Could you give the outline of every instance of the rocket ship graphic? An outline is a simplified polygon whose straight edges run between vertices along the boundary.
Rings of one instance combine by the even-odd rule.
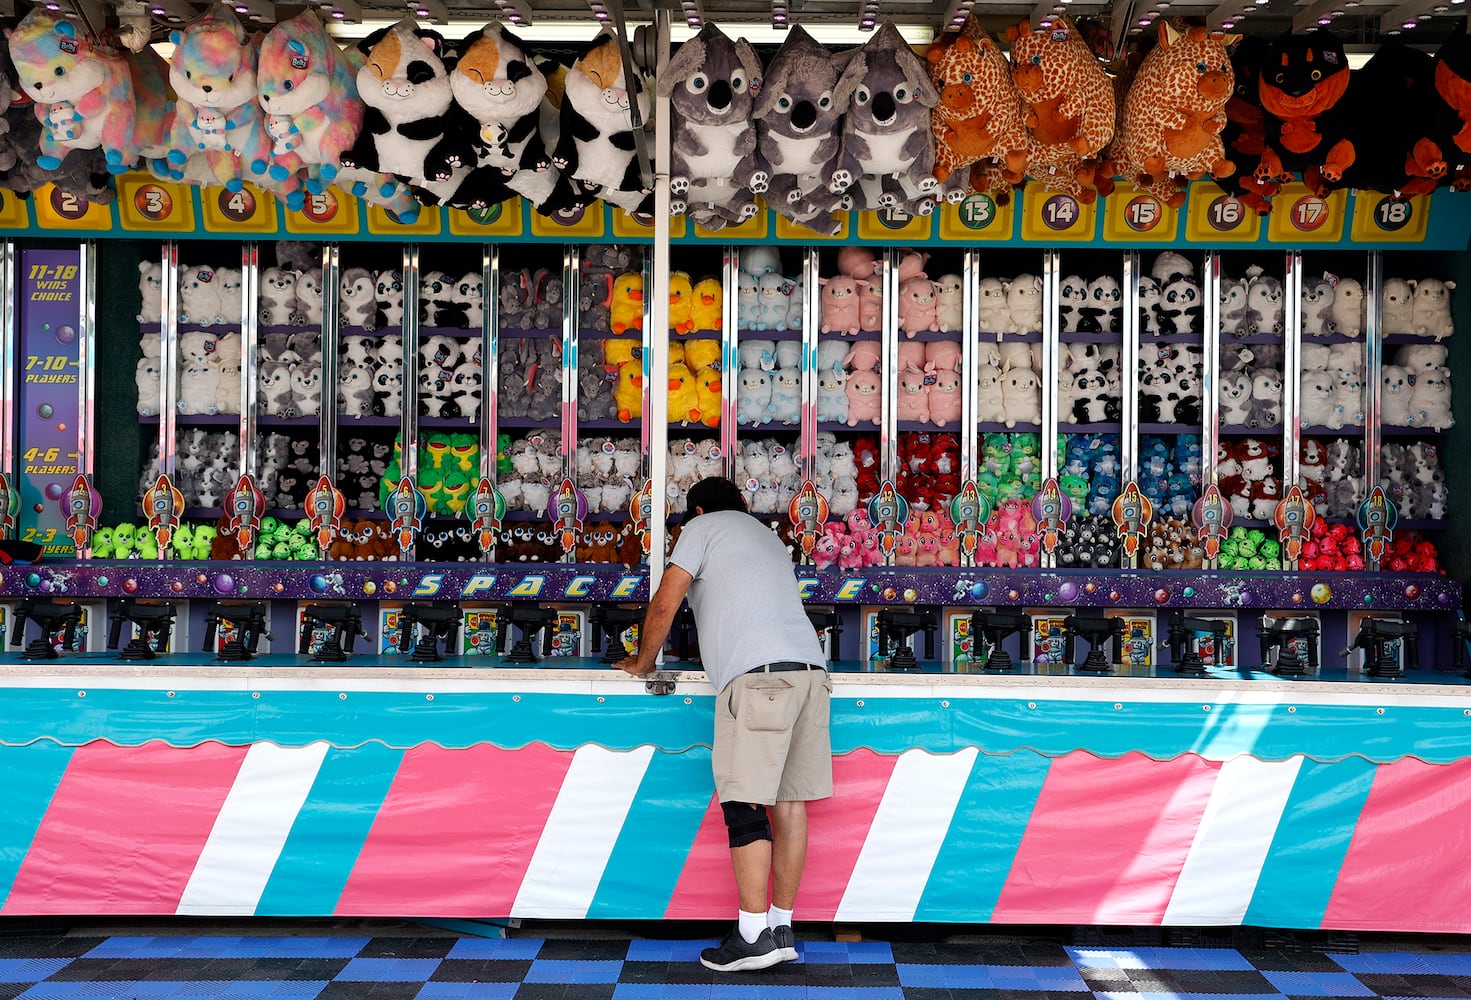
[[[829,502],[817,491],[813,480],[806,480],[789,505],[788,514],[794,528],[795,538],[802,549],[805,558],[810,557],[817,540],[821,535],[829,513]]]
[[[406,556],[413,547],[418,533],[422,530],[427,508],[427,501],[423,493],[408,476],[404,476],[388,499],[391,530],[395,536],[401,552]]]
[[[1125,554],[1132,557],[1137,553],[1139,545],[1145,534],[1153,513],[1151,501],[1140,492],[1136,482],[1130,481],[1112,504],[1112,514]]]
[[[160,550],[166,549],[180,520],[184,505],[182,492],[175,487],[167,475],[160,475],[154,485],[148,490],[143,499],[144,510],[147,515],[149,528],[154,533]]]
[[[319,549],[325,551],[339,531],[340,520],[345,509],[344,496],[324,474],[307,494],[304,504],[310,526],[316,537]]]

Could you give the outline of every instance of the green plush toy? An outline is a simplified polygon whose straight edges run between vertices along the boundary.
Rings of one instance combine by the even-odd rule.
[[[208,525],[200,525],[195,528],[193,534],[193,544],[191,558],[197,560],[207,560],[211,558],[213,546],[218,534],[218,529]]]
[[[92,534],[91,546],[92,557],[98,559],[110,559],[114,558],[113,530],[109,527],[102,527]]]
[[[146,529],[138,529],[135,534],[138,558],[150,561],[159,559],[159,548],[155,536]]]
[[[496,469],[498,477],[504,477],[514,471],[510,457],[508,453],[511,441],[509,434],[498,434],[496,445]]]
[[[133,524],[125,522],[113,528],[114,558],[121,559],[133,558],[135,553],[135,534],[136,530]]]
[[[443,478],[443,490],[441,505],[444,512],[456,515],[463,513],[468,499],[471,487],[470,477],[466,472],[456,468],[447,472]]]
[[[427,512],[432,513],[443,513],[445,498],[444,493],[445,475],[443,471],[437,467],[421,468],[420,467],[418,486],[425,496]]]
[[[427,467],[438,471],[442,474],[449,466],[450,436],[447,432],[436,432],[428,435],[421,444],[420,453],[420,468],[421,472]]]
[[[254,551],[253,558],[258,561],[270,560],[273,556],[273,544],[264,538],[257,542]]]
[[[1085,477],[1074,475],[1065,475],[1059,478],[1059,489],[1071,499],[1075,507],[1080,507],[1085,503],[1089,490],[1089,482]]]
[[[1263,540],[1260,547],[1260,552],[1263,557],[1272,562],[1279,562],[1280,551],[1281,547],[1279,541],[1268,538]]]
[[[473,473],[478,475],[480,452],[477,435],[468,433],[449,434],[449,466],[467,475]]]
[[[180,524],[174,531],[170,537],[169,544],[173,557],[184,560],[196,558],[193,554],[194,540],[193,529],[187,524]]]

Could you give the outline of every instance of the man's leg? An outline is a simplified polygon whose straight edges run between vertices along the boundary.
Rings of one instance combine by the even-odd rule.
[[[772,867],[773,845],[770,840],[758,840],[743,846],[731,848],[731,853],[738,892],[740,910],[751,913],[764,913],[767,908],[767,890]],[[773,809],[768,811],[772,813],[774,837],[780,828],[775,823],[776,817]]]
[[[772,826],[774,845],[768,845],[773,885],[772,904],[783,910],[793,910],[805,863],[808,843],[808,829],[806,803],[802,801],[784,801],[768,808]],[[742,909],[746,908],[745,896],[742,895]]]

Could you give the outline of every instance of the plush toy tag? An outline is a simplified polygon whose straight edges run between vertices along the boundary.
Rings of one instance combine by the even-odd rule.
[[[642,359],[643,355],[643,350],[641,346],[636,346],[631,349],[631,357]]]
[[[1070,35],[1067,29],[1054,29],[1051,33],[1051,40],[1058,42],[1066,41]]]
[[[1325,271],[1322,276],[1330,285],[1336,288],[1341,279],[1338,275]]]
[[[614,368],[609,370],[605,370],[604,377],[603,375],[604,380],[610,383],[616,383],[618,380],[617,368]]]
[[[293,55],[290,60],[290,66],[295,69],[306,69],[308,65],[308,61],[305,55]]]
[[[710,457],[718,459],[722,457],[722,452],[718,446],[712,446],[710,452]]]
[[[686,441],[683,450],[686,455],[694,455],[697,451],[695,444],[691,441]]]
[[[616,449],[611,441],[605,441],[603,444],[601,449],[603,453],[610,456],[614,454]]]
[[[197,273],[200,281],[206,283],[212,282],[214,277],[214,272],[207,268],[200,268]]]
[[[791,279],[786,279],[781,286],[781,293],[789,298],[795,289],[795,284]]]
[[[745,482],[745,487],[747,491],[756,491],[759,487],[759,481],[753,477],[749,477]]]
[[[917,442],[921,444],[929,444],[931,440],[930,434],[922,432],[917,436]]]
[[[933,374],[926,374],[923,379],[923,384],[927,386],[933,386],[937,381],[937,376]]]
[[[756,77],[751,79],[748,85],[749,90],[753,97],[759,94],[762,88],[762,81],[760,77]]]
[[[544,440],[541,435],[536,435],[529,438],[529,443],[535,447],[540,447]]]
[[[59,48],[64,52],[71,55],[75,55],[78,50],[78,44],[74,39],[62,38],[59,42]]]
[[[1339,61],[1338,52],[1331,50],[1326,50],[1322,54],[1326,62],[1333,65],[1337,65]]]

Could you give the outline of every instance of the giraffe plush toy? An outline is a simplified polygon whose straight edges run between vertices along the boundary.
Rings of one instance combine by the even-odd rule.
[[[973,15],[969,15],[958,33],[943,33],[926,51],[930,77],[940,96],[931,116],[936,150],[935,175],[948,201],[961,201],[969,189],[988,193],[982,180],[988,169],[998,170],[1007,185],[1022,182],[1027,168],[1027,136],[1022,105],[1005,55]]]

